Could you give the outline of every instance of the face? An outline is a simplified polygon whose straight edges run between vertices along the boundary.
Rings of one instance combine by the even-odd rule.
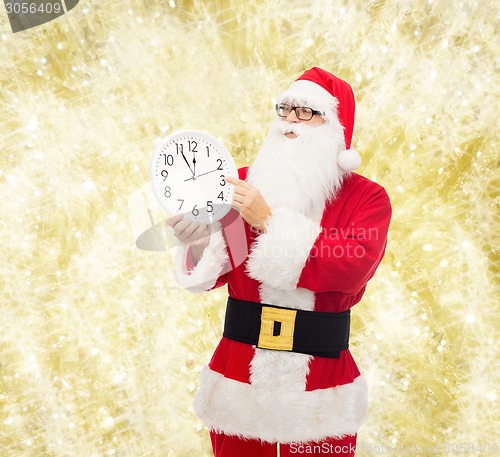
[[[314,114],[310,120],[302,120],[297,117],[295,110],[291,110],[289,114],[285,117],[281,118],[283,122],[287,122],[290,124],[295,124],[299,123],[304,124],[311,126],[320,125],[325,122],[324,118],[319,114]],[[291,131],[284,133],[286,137],[291,139],[297,137],[297,134]]]

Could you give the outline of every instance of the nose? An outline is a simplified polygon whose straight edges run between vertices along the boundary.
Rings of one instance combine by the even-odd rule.
[[[296,123],[300,122],[300,121],[296,115],[296,114],[295,110],[291,110],[289,114],[287,115],[286,120],[291,123]]]

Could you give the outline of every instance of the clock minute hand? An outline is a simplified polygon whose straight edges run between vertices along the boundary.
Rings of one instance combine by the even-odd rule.
[[[193,176],[194,178],[194,173],[191,168],[188,161],[187,160],[184,154],[181,149],[181,154],[189,169]]]

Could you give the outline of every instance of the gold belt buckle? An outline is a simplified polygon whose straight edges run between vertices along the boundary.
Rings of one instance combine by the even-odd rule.
[[[294,329],[297,310],[284,309],[264,306],[262,308],[260,333],[257,347],[276,350],[291,351],[293,347]],[[280,323],[279,332],[275,332],[275,323]]]

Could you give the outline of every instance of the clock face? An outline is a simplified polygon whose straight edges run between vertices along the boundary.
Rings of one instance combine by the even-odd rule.
[[[161,141],[153,155],[150,167],[150,176],[155,196],[163,208],[170,214],[182,213],[191,219],[207,224],[218,220],[227,214],[230,209],[234,187],[225,181],[224,176],[230,176],[239,177],[232,157],[222,144],[212,136],[204,132],[193,130],[181,130],[173,133]]]

